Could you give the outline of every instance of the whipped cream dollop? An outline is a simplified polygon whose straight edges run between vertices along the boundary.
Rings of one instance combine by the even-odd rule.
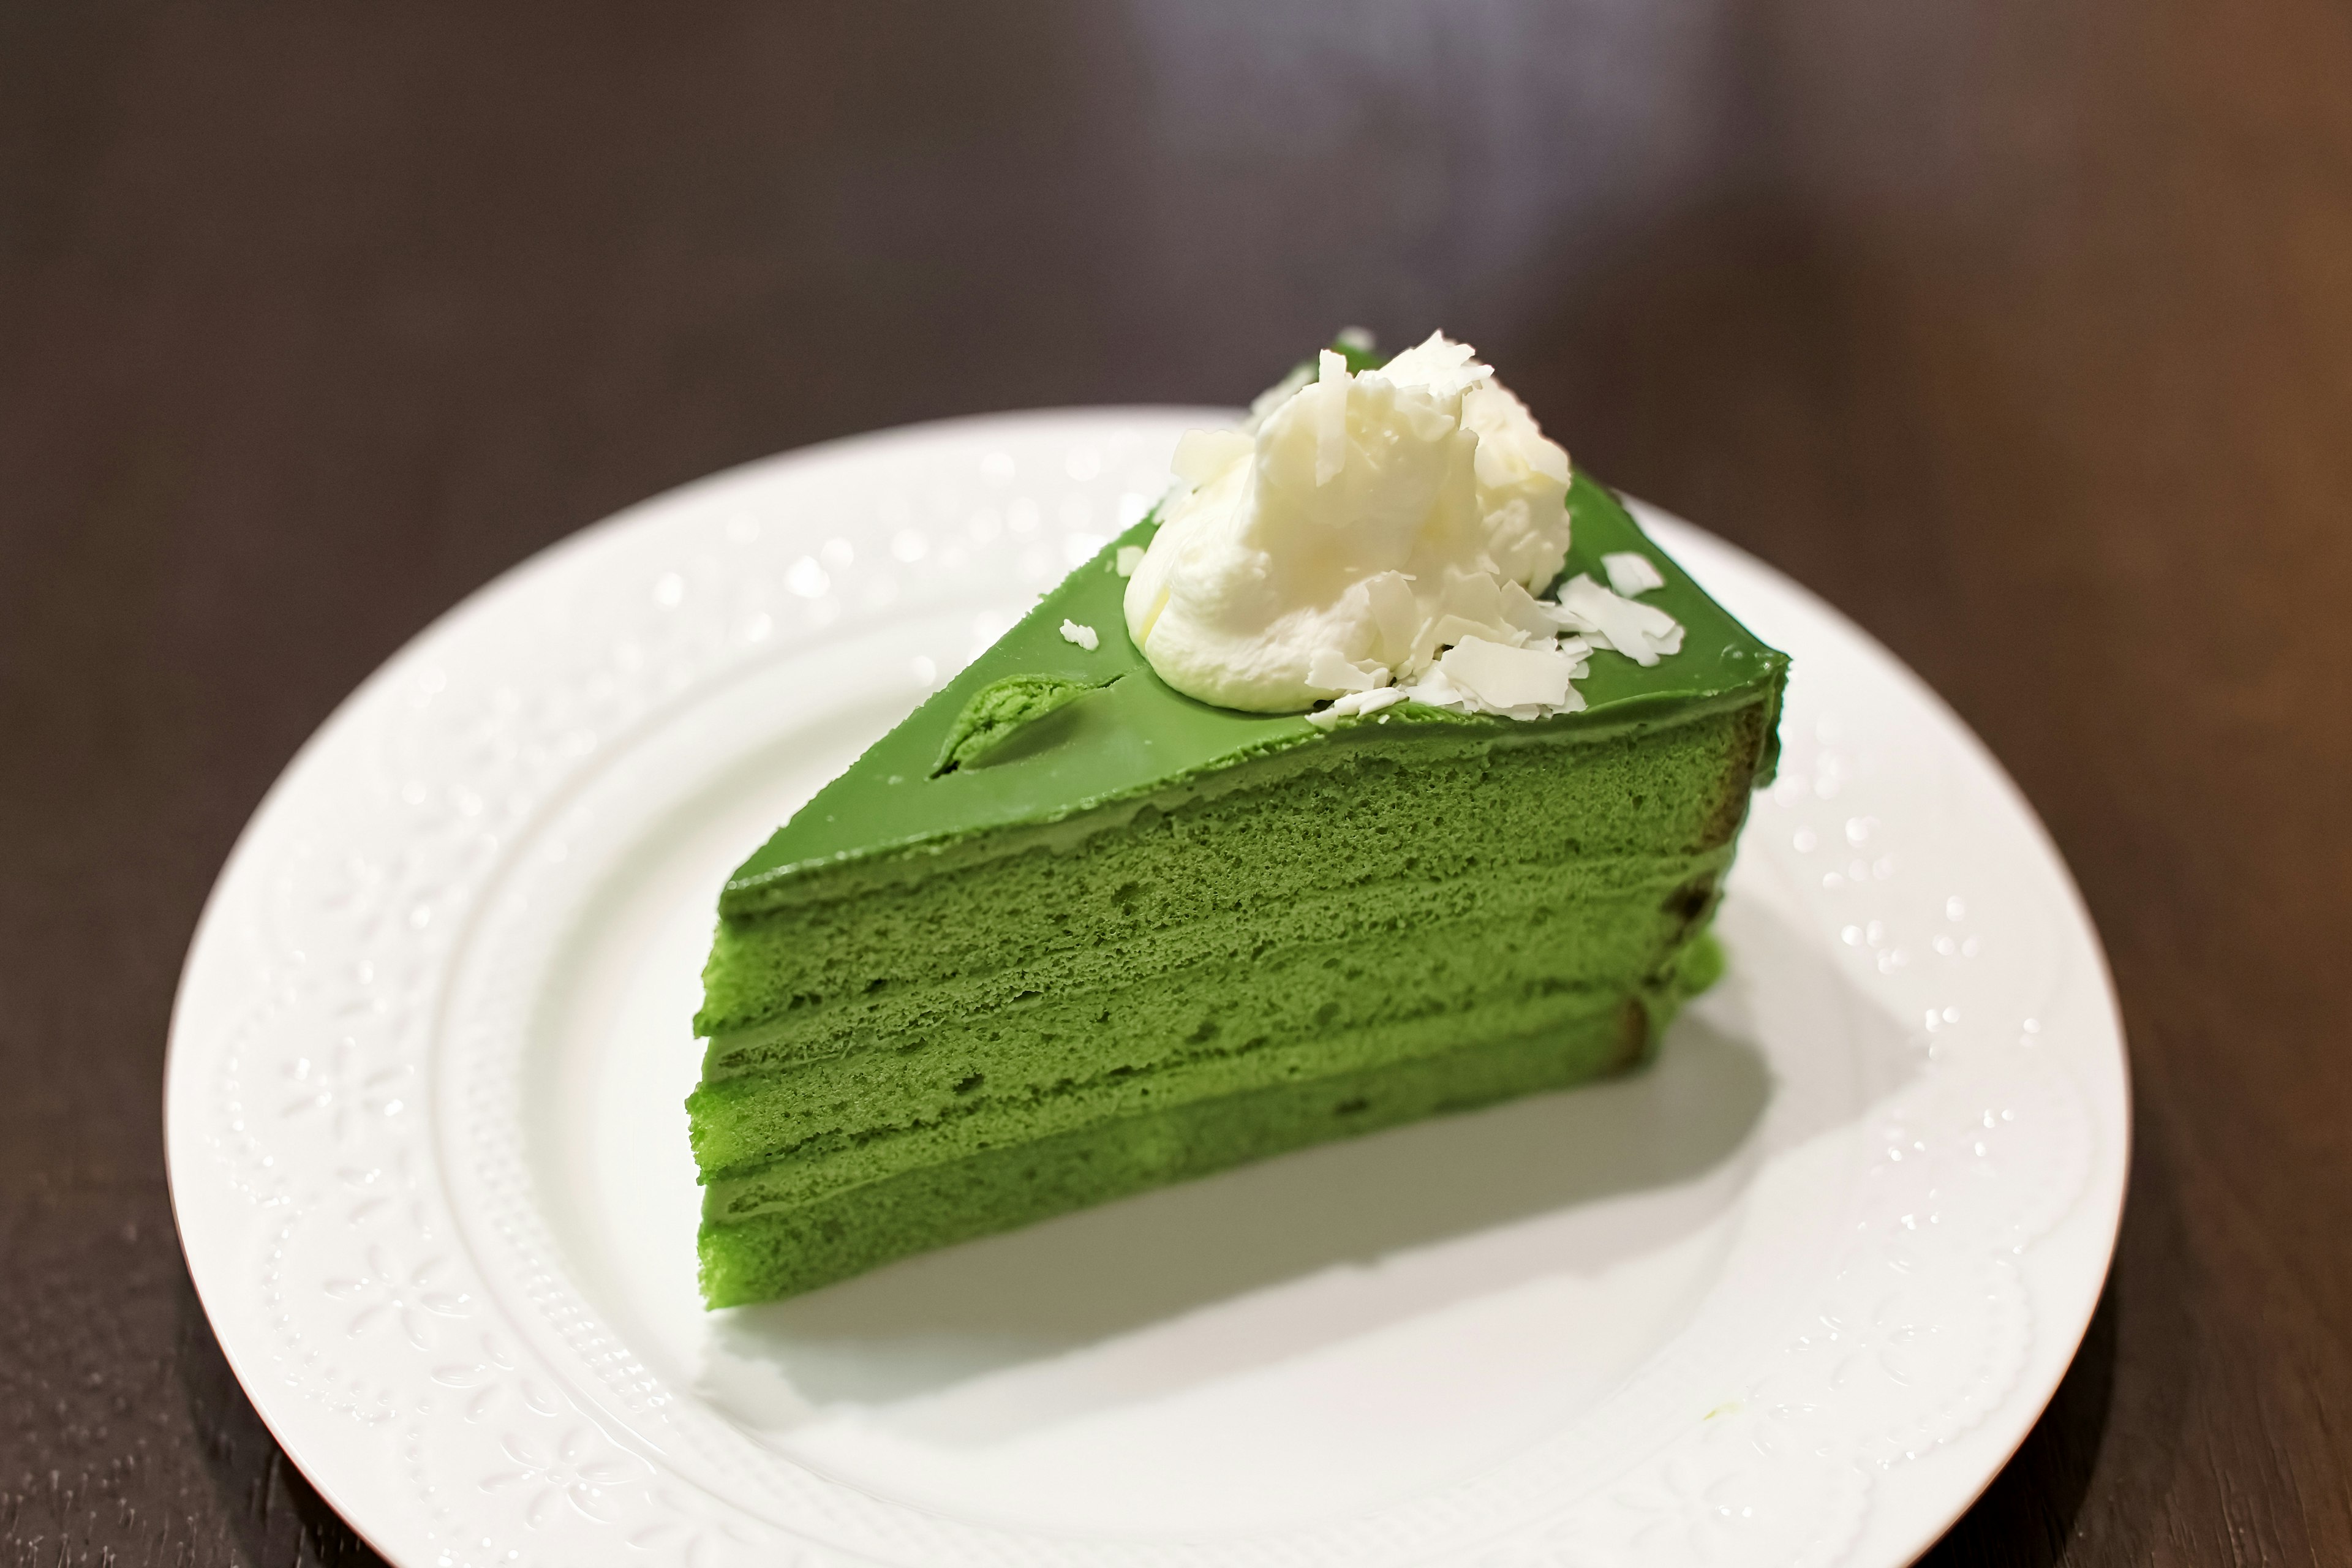
[[[1318,720],[1370,713],[1404,699],[1529,719],[1584,706],[1573,686],[1593,648],[1613,648],[1647,665],[1679,647],[1681,629],[1666,614],[1579,574],[1554,601],[1537,597],[1559,575],[1570,543],[1570,458],[1466,345],[1436,334],[1376,370],[1351,375],[1343,354],[1322,353],[1313,380],[1296,375],[1260,396],[1242,430],[1190,430],[1180,442],[1160,529],[1130,575],[1123,607],[1131,638],[1168,685],[1208,703],[1259,712],[1301,711],[1328,700]],[[1619,586],[1664,584],[1654,565],[1609,567]]]

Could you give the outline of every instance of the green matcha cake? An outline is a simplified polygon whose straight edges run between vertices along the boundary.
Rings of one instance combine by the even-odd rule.
[[[697,1030],[709,1044],[689,1119],[706,1197],[699,1248],[705,1300],[716,1308],[802,1291],[905,1256],[1281,1152],[1623,1070],[1644,1060],[1681,1000],[1710,981],[1720,961],[1706,934],[1752,790],[1769,776],[1786,659],[1751,637],[1657,549],[1610,492],[1534,446],[1538,522],[1560,546],[1520,552],[1529,594],[1504,587],[1506,618],[1472,626],[1511,541],[1495,434],[1477,456],[1483,394],[1400,366],[1392,386],[1367,356],[1326,356],[1319,381],[1288,384],[1291,407],[1180,458],[1165,550],[1150,518],[1104,551],[804,806],[727,881]],[[1160,658],[1161,627],[1192,612],[1178,523],[1256,540],[1255,571],[1284,552],[1279,439],[1292,439],[1305,496],[1352,529],[1368,496],[1393,497],[1413,475],[1382,461],[1383,419],[1429,437],[1422,469],[1449,497],[1414,514],[1420,572],[1339,593],[1362,625],[1214,608],[1225,630]],[[1538,699],[1497,678],[1509,654],[1517,675],[1573,669]],[[1454,555],[1486,567],[1434,569],[1428,542],[1460,522]],[[1380,563],[1367,557],[1318,582],[1362,584]],[[1257,685],[1188,695],[1236,668]],[[1353,464],[1367,490],[1340,495]]]

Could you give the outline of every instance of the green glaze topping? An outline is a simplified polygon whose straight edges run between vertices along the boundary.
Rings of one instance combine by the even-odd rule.
[[[795,900],[812,873],[871,858],[942,850],[980,835],[1048,826],[1114,803],[1163,799],[1247,761],[1311,747],[1411,748],[1419,739],[1486,732],[1497,745],[1603,735],[1672,721],[1776,691],[1788,659],[1753,637],[1652,542],[1612,493],[1579,470],[1567,496],[1574,533],[1562,579],[1585,572],[1602,577],[1601,556],[1624,550],[1644,552],[1666,580],[1643,600],[1667,612],[1685,628],[1681,651],[1647,668],[1610,649],[1592,653],[1583,710],[1532,721],[1457,713],[1411,702],[1322,728],[1301,714],[1257,714],[1211,706],[1171,690],[1154,673],[1126,635],[1118,552],[1150,541],[1155,524],[1147,518],[1050,592],[1020,623],[815,796],[735,872],[721,895],[721,912],[740,916]],[[1062,636],[1065,619],[1097,628],[1101,646],[1087,651]],[[1768,754],[1758,781],[1770,777]]]

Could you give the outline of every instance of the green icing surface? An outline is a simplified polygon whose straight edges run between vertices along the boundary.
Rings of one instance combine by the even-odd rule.
[[[1769,774],[1785,658],[1754,640],[1655,548],[1605,489],[1577,478],[1570,574],[1621,549],[1644,552],[1668,581],[1649,595],[1686,627],[1682,651],[1646,669],[1611,651],[1593,655],[1585,711],[1528,723],[1404,705],[1333,728],[1204,706],[1160,684],[1125,635],[1117,548],[1149,539],[1149,521],[1102,552],[793,817],[726,886],[697,1030],[709,1042],[689,1121],[706,1197],[700,1250],[705,1298],[716,1307],[813,1288],[898,1257],[1268,1154],[1616,1071],[1643,1060],[1680,1001],[1714,980],[1723,960],[1706,933],[1753,785]],[[1097,631],[1092,652],[1059,635],[1065,618]]]
[[[1126,633],[1117,551],[1149,542],[1153,525],[1147,519],[1051,591],[1015,627],[821,792],[734,873],[721,896],[722,911],[747,914],[793,899],[814,869],[922,847],[935,854],[963,840],[1013,827],[1045,827],[1100,805],[1150,797],[1220,773],[1247,759],[1304,747],[1397,746],[1412,731],[1475,730],[1519,742],[1548,731],[1594,731],[1669,719],[1690,709],[1777,691],[1787,659],[1755,638],[1649,540],[1614,496],[1579,471],[1570,491],[1573,544],[1564,576],[1586,571],[1603,583],[1602,554],[1638,549],[1658,565],[1667,583],[1642,599],[1672,614],[1686,629],[1681,651],[1646,668],[1612,651],[1595,652],[1580,688],[1587,709],[1536,721],[1458,714],[1410,703],[1386,710],[1392,721],[1345,721],[1328,731],[1297,715],[1261,715],[1214,707],[1177,693],[1160,680]],[[1051,744],[1005,744],[1006,760],[936,775],[982,691],[1011,682],[1100,689],[1052,721]],[[1096,629],[1100,647],[1088,652],[1060,635],[1065,618]]]

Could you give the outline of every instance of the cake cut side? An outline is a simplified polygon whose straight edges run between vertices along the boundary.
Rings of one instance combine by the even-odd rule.
[[[1612,652],[1596,653],[1584,710],[1528,722],[1405,703],[1334,723],[1213,708],[1167,689],[1120,632],[1118,555],[1150,538],[1149,522],[1114,542],[818,796],[730,880],[706,980],[704,1080],[688,1105],[706,1197],[700,1247],[705,1299],[716,1308],[802,1291],[909,1254],[1288,1150],[1620,1071],[1646,1058],[1672,1013],[1719,964],[1706,932],[1753,787],[1769,773],[1785,662],[1703,595],[1601,488],[1579,475],[1569,496],[1576,536],[1568,572],[1598,571],[1603,554],[1638,551],[1664,579],[1655,596],[1685,627],[1685,653],[1647,668]],[[1094,649],[1065,634],[1066,624],[1100,630]]]

